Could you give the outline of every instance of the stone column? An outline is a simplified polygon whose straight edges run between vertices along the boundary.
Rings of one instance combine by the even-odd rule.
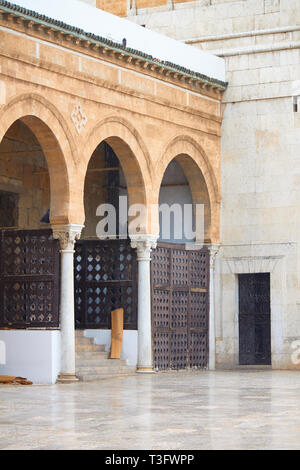
[[[173,0],[167,0],[167,5],[169,9],[169,10],[173,10],[174,9]]]
[[[75,374],[75,341],[74,296],[74,246],[77,239],[79,239],[83,226],[71,224],[69,225],[60,225],[53,226],[53,234],[54,238],[59,239],[61,248],[60,252],[61,256],[60,301],[60,318],[61,340],[61,372],[58,378],[58,382],[65,383],[70,383],[78,380]]]
[[[156,248],[157,236],[151,235],[131,235],[131,246],[137,249],[138,271],[138,357],[137,372],[144,373],[153,373],[152,344],[151,311],[151,290],[150,271],[151,251]]]
[[[127,15],[128,16],[132,15],[132,16],[137,14],[136,1],[137,0],[128,0]]]
[[[215,370],[215,366],[216,360],[215,361],[216,352],[216,348],[215,344],[216,340],[215,327],[215,264],[216,256],[219,250],[220,246],[216,244],[212,244],[209,248],[210,256],[210,274],[209,297],[209,370]]]

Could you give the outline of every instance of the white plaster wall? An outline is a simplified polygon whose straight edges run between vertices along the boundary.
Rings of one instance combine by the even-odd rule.
[[[123,338],[121,359],[126,360],[127,365],[137,366],[137,346],[138,334],[137,330],[123,330]],[[105,346],[105,351],[108,352],[110,351],[111,341],[111,330],[85,330],[83,335],[89,338],[94,338],[95,345],[96,344]]]
[[[226,57],[226,77],[230,84],[224,98],[221,149],[221,247],[216,264],[216,339],[217,363],[219,367],[234,366],[238,365],[238,301],[237,278],[239,270],[263,269],[271,273],[272,363],[273,368],[299,368],[299,364],[292,363],[293,341],[300,339],[299,241],[300,237],[300,99],[298,99],[298,112],[294,112],[293,103],[300,95],[300,0],[295,0],[204,0],[195,2],[175,5],[173,11],[140,10],[132,20],[178,39],[192,42],[195,46]],[[267,259],[278,256],[281,260],[271,269],[267,264]],[[230,269],[228,258],[235,259]],[[259,267],[257,259],[261,259],[263,268]]]
[[[0,342],[5,345],[6,357],[5,365],[0,363],[0,375],[19,376],[24,377],[32,381],[36,384],[54,384],[60,371],[60,331],[38,330],[0,330]]]

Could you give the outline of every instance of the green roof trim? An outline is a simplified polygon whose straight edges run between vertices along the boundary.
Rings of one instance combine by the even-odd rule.
[[[197,72],[185,68],[171,62],[161,60],[135,49],[124,47],[122,43],[117,43],[106,38],[85,31],[79,28],[69,25],[65,23],[40,14],[36,12],[22,7],[18,5],[4,0],[0,0],[0,9],[7,13],[12,13],[16,15],[36,22],[60,31],[71,34],[83,40],[90,41],[112,50],[119,52],[137,59],[141,59],[150,63],[164,68],[172,72],[184,75],[189,78],[201,81],[224,91],[228,87],[228,82],[224,82]]]

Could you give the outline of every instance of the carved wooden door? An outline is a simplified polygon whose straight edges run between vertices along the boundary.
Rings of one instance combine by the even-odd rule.
[[[152,277],[152,320],[154,365],[157,370],[194,368],[206,368],[208,360],[208,330],[209,308],[209,254],[207,249],[191,251],[180,245],[170,245],[161,242],[152,255],[151,271]]]

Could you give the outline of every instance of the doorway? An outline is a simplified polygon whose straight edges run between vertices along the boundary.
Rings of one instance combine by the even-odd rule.
[[[240,274],[238,278],[239,284],[239,365],[271,365],[271,320],[270,297],[270,273],[259,273],[257,274]]]
[[[209,329],[209,252],[207,248],[199,250],[186,250],[184,245],[160,243],[152,254],[151,270],[152,286],[152,321],[154,366],[156,370],[166,370],[171,369],[176,370],[190,368],[204,369],[208,367],[209,343],[208,333]]]

